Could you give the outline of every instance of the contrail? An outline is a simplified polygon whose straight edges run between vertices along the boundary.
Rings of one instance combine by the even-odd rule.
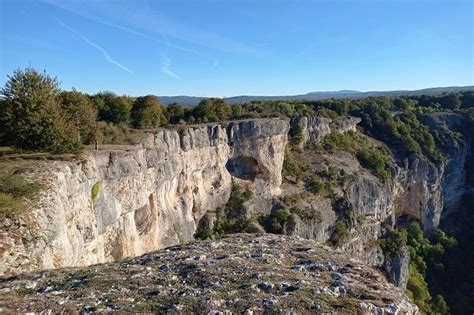
[[[180,79],[180,77],[172,71],[170,65],[171,67],[170,61],[167,55],[166,54],[162,54],[162,62],[161,71],[165,74],[177,79]]]
[[[84,41],[91,46],[102,52],[103,55],[106,60],[110,63],[117,66],[122,69],[130,73],[134,72],[127,67],[112,59],[108,53],[104,48],[97,44],[91,41],[87,38],[74,29],[70,27],[58,19],[56,19],[61,26],[72,32],[78,36]]]

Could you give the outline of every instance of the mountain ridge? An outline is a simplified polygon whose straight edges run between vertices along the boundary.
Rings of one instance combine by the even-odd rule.
[[[365,92],[353,90],[323,91],[319,91],[309,92],[305,94],[272,96],[270,95],[241,95],[223,98],[229,103],[234,104],[262,100],[321,100],[333,98],[339,99],[346,98],[357,98],[381,96],[404,96],[429,95],[447,93],[452,93],[470,91],[474,91],[474,85],[468,86],[459,86],[439,87],[427,88],[415,90],[401,90],[379,91],[365,91]],[[205,97],[181,95],[176,96],[157,96],[162,104],[167,105],[174,103],[189,106],[195,106],[203,99],[208,98]]]

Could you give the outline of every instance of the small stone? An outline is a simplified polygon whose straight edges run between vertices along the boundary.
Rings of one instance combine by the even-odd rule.
[[[26,288],[28,289],[32,289],[37,288],[35,287],[39,284],[38,283],[37,281],[27,281],[25,285]]]
[[[167,272],[170,272],[172,269],[170,265],[168,264],[163,264],[159,266],[160,270]]]
[[[271,299],[263,299],[262,303],[264,307],[269,308],[271,308],[277,304],[277,300]]]
[[[299,289],[299,286],[291,284],[287,282],[283,282],[281,286],[283,292],[293,292]]]
[[[332,274],[331,272],[331,278],[334,280],[339,280],[343,278],[341,277],[343,277],[341,273],[337,272],[333,272]]]
[[[264,282],[259,284],[258,283],[257,288],[265,292],[269,292],[274,288],[274,284],[270,282]]]
[[[250,277],[252,279],[261,280],[263,279],[263,275],[260,273],[252,273]]]

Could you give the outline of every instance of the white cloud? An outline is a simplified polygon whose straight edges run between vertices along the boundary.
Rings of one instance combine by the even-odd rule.
[[[122,1],[113,2],[113,6],[108,2],[99,1],[55,0],[43,0],[49,4],[74,13],[81,16],[134,34],[140,36],[159,41],[137,30],[145,31],[151,33],[160,33],[181,41],[223,51],[236,53],[252,53],[256,52],[254,48],[235,40],[220,35],[215,33],[199,29],[191,25],[187,25],[181,21],[169,17],[161,12],[154,10],[147,5],[147,2],[120,2]],[[197,52],[195,50],[168,43],[164,43],[171,47],[191,52]]]
[[[180,77],[175,73],[171,70],[171,62],[167,54],[162,54],[162,60],[161,69],[162,73],[163,73],[176,79],[180,79]]]
[[[111,58],[111,57],[105,49],[99,45],[91,41],[80,33],[74,29],[62,22],[61,20],[57,19],[58,23],[63,27],[75,34],[79,37],[85,42],[91,46],[95,48],[101,52],[106,61],[130,73],[134,72],[124,65],[118,62]]]

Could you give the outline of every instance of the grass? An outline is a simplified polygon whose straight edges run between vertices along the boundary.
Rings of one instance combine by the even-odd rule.
[[[21,176],[2,171],[0,174],[0,222],[4,221],[7,218],[23,214],[23,213],[27,212],[29,203],[35,200],[39,192],[40,188],[38,184],[30,182]]]

